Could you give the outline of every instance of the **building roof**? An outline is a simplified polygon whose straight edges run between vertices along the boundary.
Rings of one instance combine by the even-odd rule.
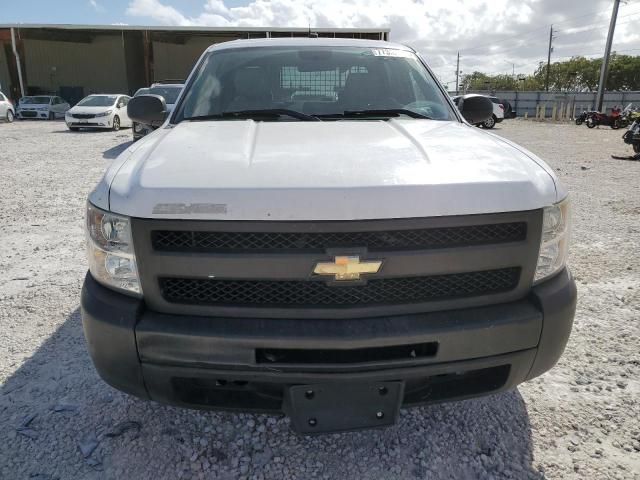
[[[317,28],[287,27],[220,27],[198,26],[164,26],[122,25],[118,24],[114,25],[68,24],[41,24],[19,23],[8,23],[6,24],[0,24],[0,28],[39,29],[85,30],[111,30],[115,31],[128,30],[168,31],[181,32],[292,32],[301,33],[310,31],[321,33],[335,32],[350,33],[388,33],[391,29],[374,27],[368,28]]]

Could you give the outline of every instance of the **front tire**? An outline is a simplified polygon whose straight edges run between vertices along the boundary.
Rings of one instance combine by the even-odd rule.
[[[575,123],[576,125],[580,125],[585,121],[581,118],[576,118]]]
[[[6,116],[6,120],[8,123],[12,123],[14,121],[15,117],[12,111],[10,110],[8,110]]]
[[[612,122],[611,127],[612,129],[616,130],[620,128],[620,123],[617,119]]]
[[[491,129],[495,127],[496,121],[497,119],[495,115],[492,115],[491,117],[483,122],[482,121],[482,126],[487,129]]]
[[[593,120],[589,119],[586,122],[587,127],[591,129],[595,127],[596,125],[596,124]]]
[[[112,124],[112,130],[115,131],[119,131],[120,129],[120,120],[118,116],[116,116],[118,115],[114,116]]]

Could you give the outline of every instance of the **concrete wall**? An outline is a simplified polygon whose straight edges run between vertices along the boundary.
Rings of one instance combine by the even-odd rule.
[[[145,73],[144,54],[144,50],[142,36],[142,32],[127,32],[124,37],[125,41],[125,53],[126,69],[128,89],[128,94],[132,95],[140,88],[147,86]]]
[[[545,116],[550,118],[554,104],[559,108],[562,103],[571,105],[571,111],[575,107],[576,115],[585,110],[593,110],[595,106],[596,92],[561,92],[557,93],[549,92],[530,92],[498,91],[489,94],[501,99],[506,99],[511,103],[512,109],[516,112],[517,116],[524,116],[527,112],[529,117],[535,117],[536,113],[536,106],[541,105],[546,107]],[[633,103],[640,107],[640,92],[636,91],[633,92],[615,92],[605,93],[604,97],[603,110],[610,111],[615,105],[624,108],[627,104]],[[467,93],[477,93],[486,95],[490,92],[482,91]]]
[[[84,94],[97,93],[128,93],[125,57],[122,37],[118,35],[98,35],[90,42],[77,42],[42,40],[25,38],[24,42],[26,77],[28,86],[40,88],[47,91],[55,92],[62,86],[84,86]]]
[[[178,79],[186,79],[193,67],[195,63],[204,51],[210,46],[216,43],[233,40],[233,38],[226,37],[204,36],[196,36],[185,39],[184,43],[167,42],[155,40],[152,42],[153,54],[153,80]]]
[[[8,66],[8,60],[4,45],[0,41],[0,90],[9,95],[10,80],[10,76]]]
[[[274,31],[270,29],[201,29],[137,27],[89,26],[80,28],[52,25],[32,26],[10,25],[0,25],[0,83],[6,94],[13,87],[12,97],[18,98],[17,72],[10,49],[10,27],[16,28],[17,47],[22,57],[22,69],[26,93],[57,93],[73,102],[90,93],[132,93],[151,82],[166,79],[185,79],[204,50],[212,44],[243,38],[264,38],[268,36],[308,36],[307,29]],[[319,36],[359,38],[378,38],[386,36],[384,32],[353,29],[321,29]],[[7,54],[10,60],[7,69]]]

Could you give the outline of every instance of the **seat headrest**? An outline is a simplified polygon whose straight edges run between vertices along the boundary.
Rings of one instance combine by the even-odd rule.
[[[366,108],[368,104],[376,100],[385,95],[384,85],[380,77],[369,72],[370,73],[350,73],[346,80],[344,89],[340,97],[345,106],[352,108]]]
[[[263,95],[266,90],[266,86],[265,73],[262,68],[256,67],[248,67],[241,69],[235,74],[234,83],[236,96],[249,97],[247,98],[259,97]]]
[[[371,73],[350,73],[347,77],[344,90],[349,92],[362,90],[362,89],[374,91],[374,92],[382,88],[382,84],[381,80],[378,76]]]

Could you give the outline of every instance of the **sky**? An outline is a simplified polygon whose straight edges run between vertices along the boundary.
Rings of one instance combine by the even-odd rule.
[[[602,56],[614,0],[313,0],[2,0],[0,8],[0,23],[44,23],[215,26],[300,27],[386,27],[391,29],[390,40],[411,45],[423,54],[441,80],[455,86],[456,56],[460,52],[462,74],[479,70],[488,73],[526,74],[534,71],[540,61],[546,61],[550,26],[554,25],[552,60],[563,60],[575,55]],[[621,3],[613,49],[621,54],[640,55],[640,0],[627,0]]]

